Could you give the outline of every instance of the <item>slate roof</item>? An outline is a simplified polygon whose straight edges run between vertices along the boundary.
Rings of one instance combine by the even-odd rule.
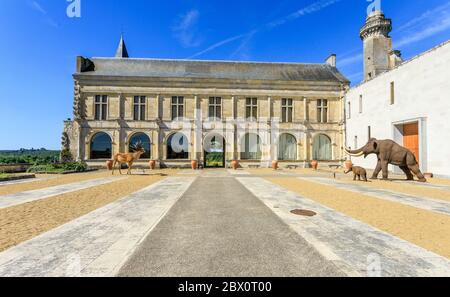
[[[127,77],[190,78],[209,78],[239,80],[258,80],[281,81],[319,81],[349,83],[349,81],[339,72],[337,68],[326,64],[275,63],[261,62],[206,61],[198,60],[178,60],[115,58],[92,58],[91,60],[95,65],[95,71],[82,73],[83,75]]]

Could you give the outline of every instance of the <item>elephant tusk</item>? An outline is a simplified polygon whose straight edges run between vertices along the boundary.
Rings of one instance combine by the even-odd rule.
[[[345,150],[348,155],[356,157],[359,157],[365,154],[363,153],[365,152],[361,152],[357,154],[353,154],[351,153],[347,150]]]

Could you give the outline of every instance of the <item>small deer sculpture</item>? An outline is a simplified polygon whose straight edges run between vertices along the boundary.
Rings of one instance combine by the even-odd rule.
[[[139,143],[134,144],[131,148],[133,152],[131,153],[124,153],[126,154],[119,153],[115,155],[114,154],[113,162],[114,160],[112,174],[114,175],[116,164],[119,164],[119,173],[122,174],[121,169],[122,164],[125,163],[129,166],[128,167],[127,175],[131,175],[132,166],[135,161],[139,160],[141,156],[145,153],[145,149],[143,147],[142,142],[137,142]]]

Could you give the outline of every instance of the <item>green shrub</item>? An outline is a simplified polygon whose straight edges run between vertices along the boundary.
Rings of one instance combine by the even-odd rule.
[[[71,162],[63,164],[63,169],[66,171],[70,171],[83,172],[87,170],[87,164],[83,162]]]
[[[59,163],[40,165],[34,165],[27,170],[27,172],[31,173],[46,172],[50,172],[48,173],[55,172],[55,173],[62,172],[72,171],[79,172],[83,172],[87,170],[87,164],[83,162],[70,162],[68,163]]]
[[[73,157],[70,151],[65,149],[61,151],[60,157],[60,161],[63,163],[69,163],[73,162]]]

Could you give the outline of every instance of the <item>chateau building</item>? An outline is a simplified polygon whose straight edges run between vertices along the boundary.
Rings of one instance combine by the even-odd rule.
[[[389,36],[392,26],[392,21],[386,18],[382,12],[375,12],[368,17],[364,26],[361,30],[361,38],[364,43],[364,82],[350,89],[346,95],[345,101],[346,111],[346,145],[352,148],[363,147],[371,137],[379,139],[391,139],[411,150],[419,162],[422,172],[427,172],[439,176],[450,177],[450,152],[448,148],[450,131],[450,74],[448,66],[450,65],[450,40],[407,61],[402,61],[399,51],[392,50],[392,40]],[[365,159],[361,158],[353,160],[356,164],[370,168],[374,168],[377,162],[375,154]],[[401,172],[399,168],[391,166],[391,170]]]
[[[156,160],[160,167],[189,166],[192,159],[207,167],[227,167],[232,160],[238,160],[243,168],[252,165],[266,167],[274,160],[279,160],[282,166],[306,166],[314,159],[327,163],[340,163],[344,158],[344,97],[350,82],[336,69],[336,56],[332,55],[322,64],[242,62],[145,59],[130,58],[122,37],[115,58],[92,58],[78,57],[76,71],[73,76],[75,88],[74,105],[74,119],[64,122],[64,148],[69,149],[75,159],[87,161],[91,165],[102,165],[116,153],[129,152],[134,144],[141,142],[146,150],[140,161]]]

